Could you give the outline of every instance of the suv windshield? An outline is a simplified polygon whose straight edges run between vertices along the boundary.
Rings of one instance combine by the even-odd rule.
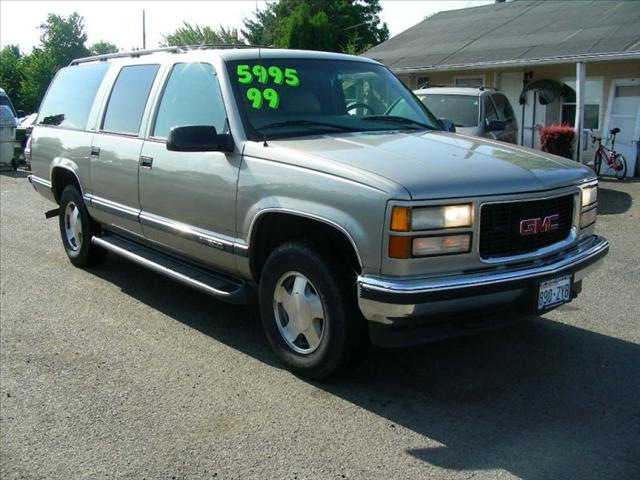
[[[437,120],[397,78],[384,67],[371,63],[337,60],[264,58],[227,62],[227,67],[242,119],[249,138],[256,140],[292,137],[330,133],[394,130],[432,130],[441,128]]]
[[[445,118],[451,120],[456,127],[474,127],[478,125],[479,109],[479,96],[436,94],[421,94],[417,96],[427,108],[438,118]]]

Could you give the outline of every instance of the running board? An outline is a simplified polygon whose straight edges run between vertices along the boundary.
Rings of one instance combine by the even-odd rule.
[[[247,304],[253,299],[253,289],[246,282],[207,270],[180,260],[142,244],[114,235],[106,236],[92,236],[92,243],[106,250],[150,269],[165,276],[185,284],[226,302],[237,304]]]

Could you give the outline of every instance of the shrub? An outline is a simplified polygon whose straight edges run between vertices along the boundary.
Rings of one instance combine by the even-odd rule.
[[[573,142],[575,133],[573,127],[565,124],[566,125],[554,125],[543,127],[540,131],[541,147],[542,151],[568,158],[572,158],[573,150]]]

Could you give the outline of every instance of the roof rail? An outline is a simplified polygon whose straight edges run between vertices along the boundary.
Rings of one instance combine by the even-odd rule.
[[[247,48],[272,48],[268,46],[258,45],[234,44],[206,44],[202,45],[192,45],[180,46],[164,47],[153,49],[141,50],[137,50],[98,55],[75,59],[70,62],[69,66],[96,61],[105,61],[117,58],[125,58],[129,57],[134,58],[145,55],[162,52],[173,53],[179,53],[191,50],[222,49]]]
[[[482,91],[487,90],[497,90],[496,87],[488,85],[474,86],[466,86],[451,84],[434,84],[426,83],[421,86],[417,89],[432,88],[476,88]]]

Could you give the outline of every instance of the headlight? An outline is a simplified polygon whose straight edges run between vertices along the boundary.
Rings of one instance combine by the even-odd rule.
[[[471,234],[459,234],[455,235],[435,236],[414,238],[412,244],[412,256],[421,256],[440,255],[452,253],[465,253],[470,250],[471,238]]]
[[[464,205],[460,205],[420,208],[413,209],[411,213],[411,230],[425,230],[446,228],[467,227],[471,226],[472,220],[472,209],[469,203]]]
[[[597,201],[598,189],[597,184],[592,186],[582,188],[582,208],[584,208],[595,203]]]

